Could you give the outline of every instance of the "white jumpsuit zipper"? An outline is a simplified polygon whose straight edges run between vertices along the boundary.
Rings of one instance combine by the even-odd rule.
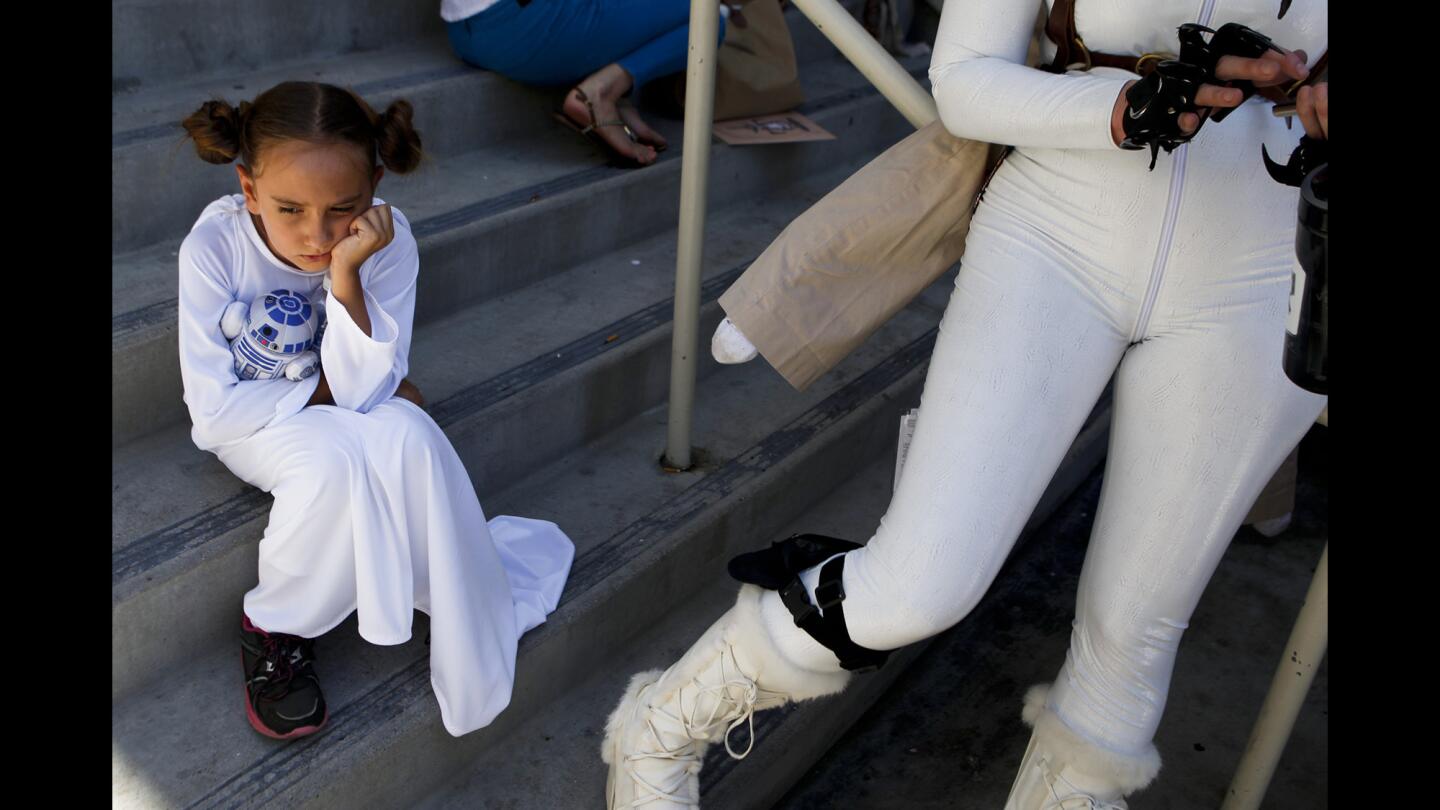
[[[1149,282],[1131,340],[1132,344],[1145,338],[1151,314],[1163,279],[1165,266],[1172,244],[1175,223],[1183,191],[1188,143],[1179,147],[1176,153],[1165,217],[1160,239]],[[1209,27],[1214,8],[1214,0],[1204,0],[1198,18],[1198,24]]]

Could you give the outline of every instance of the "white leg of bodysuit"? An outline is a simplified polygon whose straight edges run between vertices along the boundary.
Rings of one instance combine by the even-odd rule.
[[[1135,752],[1152,741],[1163,711],[1180,638],[1216,566],[1266,482],[1314,422],[1326,400],[1291,383],[1281,369],[1285,304],[1289,286],[1288,243],[1250,252],[1260,266],[1229,270],[1230,277],[1248,279],[1245,291],[1227,290],[1225,306],[1198,307],[1197,300],[1206,287],[1229,286],[1213,268],[1179,267],[1188,284],[1173,287],[1160,300],[1150,339],[1129,350],[1116,377],[1114,425],[1100,502],[1080,582],[1071,644],[1064,667],[1049,693],[1048,704],[1070,728],[1103,747],[1118,752]]]
[[[875,535],[864,548],[849,553],[843,574],[848,628],[855,643],[875,649],[894,649],[935,634],[961,620],[986,592],[1096,400],[1108,382],[1128,342],[1125,309],[1081,290],[1106,271],[1074,262],[1071,254],[999,213],[982,208],[976,216],[955,291],[943,319],[924,388],[914,441],[896,493]],[[797,629],[776,593],[767,593],[763,610],[768,625],[795,664],[817,669],[836,668],[834,655]]]

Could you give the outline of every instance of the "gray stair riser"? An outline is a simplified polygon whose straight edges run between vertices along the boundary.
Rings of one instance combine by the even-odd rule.
[[[263,518],[247,523],[210,542],[215,551],[191,572],[169,577],[164,566],[152,571],[155,585],[127,599],[112,603],[112,701],[118,702],[138,686],[153,682],[157,672],[170,671],[201,651],[237,642],[244,594],[256,584],[259,541],[267,520]]]
[[[699,578],[707,582],[724,575],[729,557],[756,547],[892,444],[900,412],[918,396],[927,363],[921,363],[880,393],[873,396],[825,432],[726,497],[688,520],[681,530],[653,538],[651,548],[565,604],[545,623],[523,639],[518,670],[532,676],[519,678],[510,706],[490,727],[456,740],[439,730],[438,711],[426,690],[413,692],[413,702],[382,728],[356,728],[346,737],[379,737],[384,744],[357,745],[324,760],[313,760],[278,789],[268,789],[253,797],[256,802],[320,808],[403,807],[468,765],[482,750],[503,739],[527,718],[591,675],[609,659],[608,653],[685,602]]]
[[[676,227],[681,161],[673,159],[641,172],[616,172],[584,186],[435,234],[419,236],[423,278],[417,297],[415,322],[418,327],[486,299],[516,290],[574,265]],[[712,188],[708,205],[713,211],[848,163],[859,165],[908,133],[908,125],[877,95],[821,112],[814,117],[842,138],[831,143],[715,150],[711,168]],[[140,332],[112,343],[112,442],[115,447],[184,418],[173,310],[166,310]]]
[[[216,76],[179,75],[113,95],[111,117],[112,149],[162,135],[166,129],[175,129],[181,119],[196,109],[199,102],[209,98],[224,98],[235,104],[283,81],[300,79],[331,83],[351,88],[366,98],[373,92],[395,87],[417,85],[423,81],[469,70],[451,51],[443,32],[437,32],[378,50],[337,55],[298,53],[281,60],[270,60],[257,69]]]
[[[184,402],[178,357],[177,315],[173,309],[166,309],[167,317],[146,333],[145,339],[133,341],[116,341],[112,351],[112,447],[117,448],[144,435],[189,418]]]
[[[303,53],[309,57],[375,50],[444,29],[434,3],[396,3],[385,0],[347,0],[339,3],[295,2],[288,0],[261,0],[239,7],[216,0],[117,0],[112,5],[112,88],[117,95],[151,84],[162,84],[179,76],[237,74]]]
[[[234,164],[208,164],[198,158],[192,144],[178,127],[174,135],[112,150],[112,252],[120,253],[164,240],[179,242],[207,204],[224,194],[240,192]]]
[[[446,427],[446,432],[463,459],[478,492],[497,491],[589,441],[594,440],[668,398],[673,328],[668,324],[589,364],[571,369],[542,384]],[[700,332],[704,345],[724,315],[716,302],[701,307]],[[720,366],[703,350],[697,366],[697,381],[706,379]]]
[[[233,163],[217,165],[202,162],[178,122],[210,97],[196,96],[193,106],[174,117],[172,132],[112,148],[112,252],[124,252],[166,240],[180,241],[204,207],[219,196],[240,191]],[[427,153],[433,157],[454,155],[508,140],[522,140],[525,134],[556,125],[547,112],[555,105],[554,93],[517,84],[490,73],[456,65],[459,74],[367,95],[367,101],[380,111],[397,97],[409,100],[416,110],[414,123]],[[253,97],[254,91],[240,91],[224,96],[232,103]],[[397,174],[382,182],[381,197],[387,184],[394,184]]]
[[[465,465],[483,505],[485,493],[497,491],[590,440],[595,439],[668,397],[671,329],[668,324],[626,344],[445,427],[446,433]],[[261,516],[206,542],[202,559],[154,569],[146,582],[126,589],[113,608],[112,657],[112,697],[117,699],[194,651],[233,641],[230,628],[244,592],[253,584],[258,557],[258,545],[268,518]],[[702,309],[701,334],[708,335],[723,317],[718,304],[711,302]],[[701,381],[720,367],[706,353],[696,371]]]

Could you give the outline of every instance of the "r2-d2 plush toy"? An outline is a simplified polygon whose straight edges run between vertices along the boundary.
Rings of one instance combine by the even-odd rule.
[[[318,349],[323,328],[323,310],[314,307],[304,294],[278,288],[259,297],[248,305],[240,301],[233,302],[226,308],[221,321],[221,332],[230,340],[235,372],[241,380],[262,380],[284,378],[295,381],[310,377],[319,367]]]

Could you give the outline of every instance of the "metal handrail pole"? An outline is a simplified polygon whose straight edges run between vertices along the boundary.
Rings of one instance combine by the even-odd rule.
[[[794,4],[917,130],[939,117],[934,99],[863,27],[837,0],[791,0]]]
[[[692,465],[690,441],[696,373],[701,270],[705,228],[719,16],[716,0],[692,0],[687,60],[680,201],[677,247],[666,464],[674,469],[687,469]]]
[[[1326,649],[1328,640],[1328,542],[1323,552],[1272,683],[1221,810],[1256,810],[1264,797]]]
[[[675,469],[688,469],[692,463],[690,442],[695,388],[701,269],[706,206],[719,16],[712,0],[692,0],[687,60],[680,209],[678,229],[666,465]],[[799,9],[916,129],[939,118],[933,97],[835,0],[792,0]]]

